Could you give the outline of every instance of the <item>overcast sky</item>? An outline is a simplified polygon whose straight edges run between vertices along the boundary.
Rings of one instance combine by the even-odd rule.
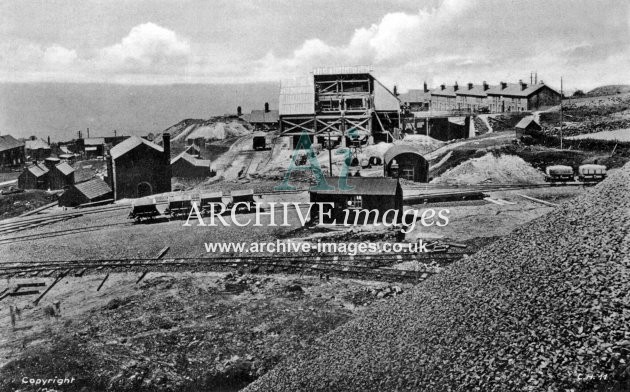
[[[104,82],[138,84],[190,83],[225,83],[279,80],[307,75],[315,66],[366,64],[373,66],[375,75],[389,85],[398,84],[401,91],[421,86],[425,80],[432,86],[442,83],[490,82],[528,80],[533,70],[547,83],[558,87],[562,75],[568,89],[581,88],[588,89],[602,84],[630,83],[630,2],[617,0],[540,1],[400,0],[387,1],[297,0],[236,1],[224,0],[159,0],[155,1],[127,0],[76,1],[72,0],[0,0],[0,81],[33,81]]]

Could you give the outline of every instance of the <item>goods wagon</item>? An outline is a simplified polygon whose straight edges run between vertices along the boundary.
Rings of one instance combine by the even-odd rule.
[[[212,193],[200,194],[200,205],[201,213],[205,215],[209,215],[213,209],[216,212],[222,211],[221,210],[222,196],[223,198],[222,192],[214,192]]]
[[[578,177],[580,181],[589,183],[590,182],[599,182],[606,178],[606,166],[593,164],[587,164],[579,166],[578,171]]]
[[[550,182],[563,182],[574,181],[574,175],[573,168],[569,166],[561,165],[555,165],[553,166],[548,166],[545,171],[545,181]]]
[[[178,195],[176,196],[169,197],[168,202],[168,206],[166,210],[165,209],[165,214],[170,216],[172,218],[186,217],[190,212],[192,208],[192,201],[191,196],[187,195]]]
[[[133,219],[137,222],[144,220],[151,220],[156,217],[161,215],[157,208],[157,204],[155,198],[145,198],[136,201],[132,204],[132,209],[129,214],[128,218]]]

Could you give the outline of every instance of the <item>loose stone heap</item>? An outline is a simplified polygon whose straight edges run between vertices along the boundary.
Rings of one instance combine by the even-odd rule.
[[[368,391],[412,390],[417,391],[579,391],[630,390],[630,172],[629,163],[599,185],[547,215],[520,228],[468,258],[456,263],[412,290],[329,333],[317,344],[286,360],[249,387],[246,391],[321,391],[325,390]]]

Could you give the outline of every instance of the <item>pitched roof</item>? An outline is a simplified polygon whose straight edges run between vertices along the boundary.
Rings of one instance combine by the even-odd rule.
[[[19,141],[12,136],[10,135],[0,135],[0,151],[4,151],[21,147],[25,146],[24,145],[24,143]]]
[[[73,173],[74,172],[74,168],[73,168],[67,163],[65,162],[63,162],[55,166],[55,168],[65,175],[69,175]]]
[[[48,173],[50,171],[44,165],[36,164],[30,166],[25,170],[27,170],[32,173],[35,177],[39,177],[44,175]]]
[[[482,97],[486,97],[487,95],[487,91],[488,91],[494,86],[489,86],[488,90],[484,90],[484,86],[482,85],[473,85],[471,90],[468,87],[468,85],[464,85],[459,88],[456,92],[457,95],[469,96]]]
[[[142,144],[144,144],[160,152],[163,152],[163,148],[145,139],[141,138],[137,136],[133,136],[115,146],[110,150],[110,154],[113,159],[116,159],[132,150]]]
[[[405,102],[411,103],[416,102],[425,102],[430,100],[431,92],[429,91],[426,92],[422,89],[410,89],[407,93],[401,94],[399,96],[400,101]]]
[[[195,166],[204,167],[209,167],[212,161],[208,160],[195,158],[195,157],[189,154],[185,151],[180,154],[171,160],[171,165],[172,165],[176,162],[182,159]]]
[[[61,150],[63,154],[73,154],[72,151],[71,152],[67,146],[60,146],[60,150]]]
[[[441,86],[431,91],[431,95],[440,96],[455,97],[456,93],[454,89],[454,86],[445,86],[444,91],[443,89],[442,91]]]
[[[542,83],[532,85],[527,87],[523,89],[520,83],[508,83],[506,88],[502,89],[500,84],[489,89],[487,92],[488,95],[499,95],[517,97],[527,97],[544,88],[548,88],[559,95],[557,91],[546,85]]]
[[[521,129],[526,129],[532,122],[538,126],[539,128],[540,126],[540,124],[535,120],[533,116],[528,116],[523,118],[517,123],[518,124],[514,127]]]
[[[48,150],[52,148],[47,144],[47,143],[40,139],[37,139],[33,140],[26,140],[25,144],[25,148],[29,150],[33,150],[40,149]]]
[[[94,178],[94,179],[81,183],[73,185],[74,187],[88,199],[93,199],[107,194],[112,192],[112,190],[106,182],[99,178]]]
[[[378,177],[347,177],[347,185],[354,188],[349,190],[341,190],[337,188],[339,177],[326,177],[327,183],[335,189],[329,190],[310,190],[309,193],[320,194],[335,194],[358,195],[384,195],[391,196],[395,195],[398,185],[398,179]]]
[[[84,145],[96,146],[105,144],[105,139],[101,137],[97,137],[99,138],[88,138],[84,139]]]
[[[374,79],[374,106],[375,110],[380,111],[396,111],[400,110],[401,101],[386,87],[382,83],[376,79]]]
[[[263,110],[252,110],[248,120],[247,121],[251,123],[277,123],[279,118],[279,110],[270,110],[268,113]]]
[[[393,159],[397,156],[404,153],[410,153],[415,154],[419,156],[424,159],[420,150],[416,147],[412,145],[408,144],[396,144],[391,147],[385,152],[383,160],[385,165],[386,165]]]

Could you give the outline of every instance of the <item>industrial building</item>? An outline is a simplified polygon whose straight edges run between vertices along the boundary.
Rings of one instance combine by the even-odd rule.
[[[51,156],[51,148],[49,144],[42,140],[34,137],[25,141],[25,152],[29,159],[33,161],[40,161]]]
[[[395,130],[401,127],[400,110],[400,102],[396,96],[372,75],[372,70],[365,66],[355,66],[351,67],[335,67],[314,69],[312,77],[299,80],[283,81],[281,85],[279,113],[281,135],[292,137],[294,148],[303,132],[313,141],[323,143],[328,136],[335,137],[343,146],[350,142],[348,132],[352,130],[354,134],[362,134],[374,141],[393,141]]]
[[[265,102],[264,110],[253,110],[249,115],[245,115],[241,116],[242,119],[248,122],[253,126],[255,131],[270,131],[278,129],[279,121],[279,110],[269,110],[269,104]]]
[[[136,198],[171,191],[170,140],[170,135],[166,133],[162,135],[163,148],[145,139],[135,136],[129,138],[112,148],[107,158],[108,174],[108,183],[112,189],[116,200],[123,198]]]
[[[203,178],[211,176],[211,160],[200,159],[185,152],[183,152],[171,160],[172,177],[191,178]]]
[[[43,164],[36,163],[25,168],[18,178],[18,187],[21,189],[47,189],[48,185],[47,180],[48,168]]]
[[[403,178],[411,181],[420,182],[429,182],[429,166],[428,162],[421,154],[419,150],[411,145],[403,144],[399,144],[393,146],[386,151],[384,155],[384,176],[394,178]]]
[[[82,204],[99,202],[113,199],[113,192],[107,183],[99,178],[95,178],[88,181],[73,185],[62,194],[59,199],[59,205],[66,207],[75,207]]]
[[[0,167],[13,167],[21,165],[25,162],[25,143],[19,141],[10,135],[0,135]]]
[[[389,210],[397,210],[402,214],[403,198],[402,189],[397,179],[373,177],[350,177],[343,179],[351,189],[347,190],[338,189],[339,177],[326,177],[327,183],[335,189],[329,190],[310,190],[310,202],[317,203],[333,203],[330,218],[325,217],[326,221],[321,223],[330,223],[335,220],[338,224],[343,223],[347,214],[349,223],[354,222],[358,212],[362,210],[376,210],[380,213],[378,218],[382,223],[382,215]],[[311,213],[311,219],[319,217],[319,205],[314,203]],[[365,214],[359,218],[362,225]],[[328,213],[327,207],[324,213]],[[394,217],[393,213],[388,217]]]
[[[45,159],[44,163],[36,163],[25,168],[18,178],[18,186],[22,189],[62,189],[74,185],[74,170],[67,162],[60,162],[59,158],[50,157]]]

